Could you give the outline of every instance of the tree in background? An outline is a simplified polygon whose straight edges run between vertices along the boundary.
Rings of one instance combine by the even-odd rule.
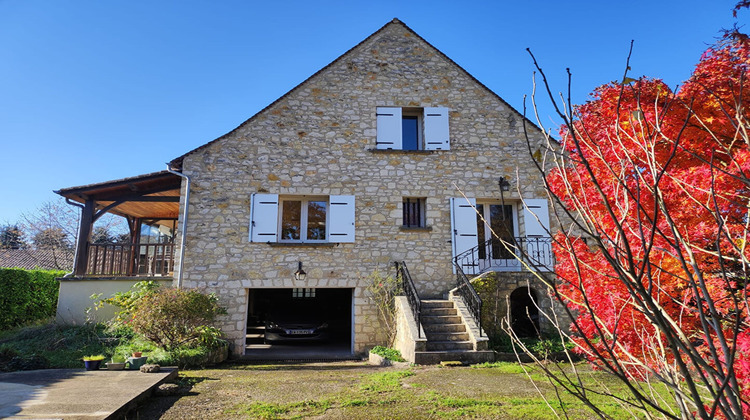
[[[623,83],[611,83],[596,89],[590,102],[576,107],[555,104],[564,123],[559,142],[550,138],[540,170],[551,169],[546,181],[562,230],[554,236],[557,282],[549,281],[555,295],[565,304],[569,314],[576,317],[569,330],[578,352],[597,368],[611,372],[630,389],[630,397],[611,395],[615,402],[665,418],[743,418],[750,415],[750,289],[747,276],[750,269],[750,132],[750,80],[750,47],[746,37],[733,34],[705,52],[689,80],[676,92],[657,79],[623,77]],[[595,391],[565,371],[543,366],[551,378],[590,406],[602,418],[607,416],[590,397],[607,389]],[[561,334],[569,328],[560,324]]]
[[[66,204],[63,198],[45,202],[32,212],[24,213],[21,218],[21,224],[33,244],[38,248],[57,248],[74,252],[80,218],[80,208]],[[92,241],[97,243],[114,242],[127,234],[127,227],[123,218],[112,214],[105,214],[96,221],[92,235]]]
[[[24,234],[18,225],[14,224],[7,224],[0,227],[0,249],[21,249],[26,248],[27,244],[24,238]]]

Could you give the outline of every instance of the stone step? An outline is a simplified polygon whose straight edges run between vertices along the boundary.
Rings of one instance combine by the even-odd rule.
[[[455,324],[462,323],[462,318],[458,315],[447,315],[429,316],[421,315],[421,321],[422,325],[429,324]]]
[[[454,307],[454,305],[452,301],[446,300],[422,300],[421,303],[422,308],[450,308]]]
[[[460,332],[466,332],[466,329],[463,323],[443,324],[426,324],[423,320],[422,327],[426,333],[430,333],[434,332],[437,333]]]
[[[454,316],[458,315],[458,311],[455,307],[447,308],[437,307],[439,308],[422,308],[422,316]]]
[[[473,343],[470,341],[431,341],[428,339],[426,346],[426,351],[444,351],[467,350],[473,350]]]
[[[470,340],[469,334],[465,331],[461,332],[427,332],[426,330],[426,334],[428,341],[466,341]]]
[[[493,351],[488,350],[476,351],[472,350],[470,351],[429,351],[415,352],[415,364],[425,365],[432,364],[438,364],[443,361],[460,361],[466,363],[477,363],[490,362],[494,361],[495,356]]]

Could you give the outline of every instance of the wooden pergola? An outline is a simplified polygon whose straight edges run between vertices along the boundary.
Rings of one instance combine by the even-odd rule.
[[[169,226],[174,229],[179,212],[181,178],[167,171],[163,171],[133,177],[81,186],[61,189],[55,192],[67,199],[68,203],[81,207],[82,211],[76,249],[73,273],[75,277],[105,276],[171,275],[174,249],[173,243],[153,244],[141,243],[140,238],[141,227],[144,223],[153,226]],[[91,239],[94,222],[106,213],[112,213],[123,217],[127,220],[130,231],[130,243],[120,243],[92,244]]]

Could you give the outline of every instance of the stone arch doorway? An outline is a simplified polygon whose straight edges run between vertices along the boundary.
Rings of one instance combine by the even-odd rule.
[[[534,289],[527,287],[519,287],[512,292],[510,296],[510,311],[511,327],[515,334],[520,337],[537,337],[539,334],[539,315],[537,293]]]

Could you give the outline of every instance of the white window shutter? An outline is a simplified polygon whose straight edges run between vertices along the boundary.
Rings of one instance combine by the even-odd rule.
[[[526,251],[530,260],[531,264],[541,270],[552,271],[554,264],[549,230],[550,226],[549,219],[548,199],[525,199],[523,204],[524,212],[524,220],[526,239]]]
[[[350,243],[355,242],[355,196],[347,195],[330,195],[329,218],[329,242]]]
[[[527,237],[548,237],[549,225],[548,201],[545,199],[525,199],[523,204],[524,210],[524,215],[525,233]]]
[[[449,109],[444,107],[426,107],[424,110],[424,130],[425,150],[450,150],[449,129]]]
[[[475,198],[461,198],[451,198],[451,215],[452,243],[453,257],[478,246],[476,203]],[[467,265],[462,265],[462,269],[465,274],[477,274],[477,267],[472,265],[468,265],[470,259],[467,259]]]
[[[277,242],[277,237],[279,206],[278,194],[264,194],[256,193],[252,195],[251,203],[250,242]]]
[[[398,150],[402,149],[402,112],[401,108],[395,107],[377,107],[377,124],[376,149],[391,149]]]

